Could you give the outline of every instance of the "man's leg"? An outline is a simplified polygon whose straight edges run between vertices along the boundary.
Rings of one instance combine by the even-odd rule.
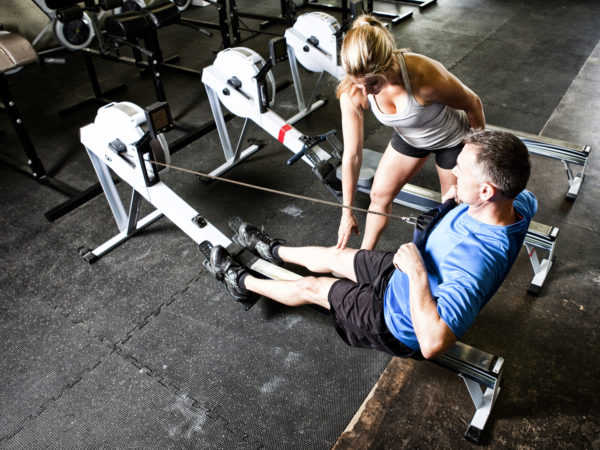
[[[277,250],[280,258],[285,262],[301,265],[305,267],[312,272],[317,273],[335,273],[355,282],[357,281],[354,266],[354,259],[358,250],[349,248],[341,249],[337,249],[334,247],[319,247],[315,246],[303,247],[297,247],[279,246]]]
[[[324,277],[304,277],[298,280],[288,281],[269,280],[257,278],[251,275],[246,275],[243,279],[243,287],[248,290],[286,305],[291,306],[298,306],[308,304],[313,304],[318,305],[329,310],[330,307],[328,299],[328,295],[332,285],[338,280],[334,278]]]
[[[333,247],[288,247],[284,245],[284,240],[274,239],[262,231],[238,217],[234,217],[229,222],[230,227],[236,232],[236,240],[246,248],[267,261],[277,264],[288,262],[301,265],[316,273],[329,273],[333,272],[356,282],[356,276],[354,272],[354,258],[357,250],[351,249],[340,250]]]

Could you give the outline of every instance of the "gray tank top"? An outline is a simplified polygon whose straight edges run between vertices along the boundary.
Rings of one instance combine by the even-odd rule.
[[[462,110],[458,110],[436,102],[426,106],[420,105],[413,96],[407,69],[402,53],[399,58],[403,82],[407,93],[408,99],[406,106],[403,111],[398,111],[394,114],[386,114],[381,111],[373,95],[368,94],[368,100],[375,117],[384,125],[392,127],[399,133],[400,137],[413,147],[433,150],[452,147],[459,144],[469,128],[469,122],[466,113]]]

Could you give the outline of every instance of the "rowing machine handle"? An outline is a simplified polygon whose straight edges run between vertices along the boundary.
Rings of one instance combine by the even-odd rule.
[[[290,166],[292,165],[304,156],[308,148],[305,144],[299,152],[295,153],[292,157],[287,160],[287,165]]]

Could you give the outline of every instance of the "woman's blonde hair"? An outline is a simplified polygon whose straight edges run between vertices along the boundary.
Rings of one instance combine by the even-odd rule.
[[[374,77],[386,79],[386,73],[391,69],[399,69],[399,60],[398,55],[402,52],[396,46],[394,38],[384,25],[377,19],[370,15],[360,15],[353,23],[351,28],[344,38],[341,50],[341,60],[345,73],[345,77],[339,84],[336,91],[338,97],[352,86],[352,82],[348,77]]]

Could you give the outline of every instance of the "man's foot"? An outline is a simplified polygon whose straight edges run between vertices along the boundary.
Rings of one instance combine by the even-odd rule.
[[[234,217],[229,220],[229,225],[232,230],[236,232],[236,240],[241,245],[267,261],[281,266],[284,262],[277,256],[273,254],[273,250],[276,246],[285,244],[284,240],[272,238],[254,226],[244,221],[239,217]]]
[[[247,272],[247,268],[238,264],[230,255],[224,247],[218,245],[213,247],[210,253],[210,264],[217,278],[218,279],[224,281],[227,289],[238,301],[246,300],[250,297],[251,292],[240,286],[239,282],[243,274]]]

